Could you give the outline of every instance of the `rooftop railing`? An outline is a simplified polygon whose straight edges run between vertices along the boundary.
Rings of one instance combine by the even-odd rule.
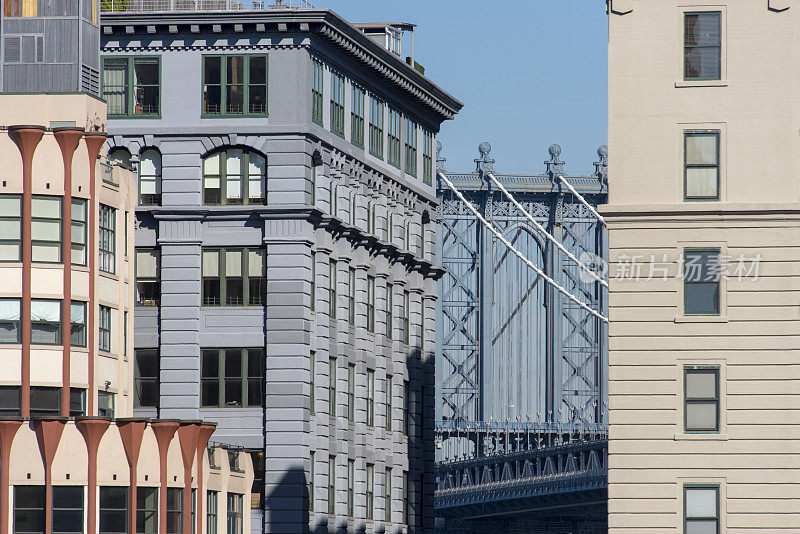
[[[313,5],[306,0],[101,0],[101,11],[107,13],[145,13],[168,12],[217,11],[217,12],[232,11],[287,10],[316,9]]]

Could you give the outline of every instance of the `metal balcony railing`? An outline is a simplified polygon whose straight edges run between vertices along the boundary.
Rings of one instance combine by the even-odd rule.
[[[306,0],[101,0],[101,11],[107,13],[144,13],[167,12],[214,11],[220,12],[236,11],[281,10],[316,9],[313,5]]]

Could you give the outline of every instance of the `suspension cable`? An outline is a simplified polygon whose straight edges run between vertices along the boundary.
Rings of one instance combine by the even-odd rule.
[[[588,273],[593,278],[599,282],[603,287],[608,288],[608,283],[591,269],[584,264],[570,252],[538,222],[532,216],[491,173],[487,173],[489,177],[492,181],[501,191],[534,226],[549,240],[554,244],[582,269]]]
[[[569,182],[565,179],[563,175],[558,175],[558,177],[566,186],[572,193],[605,227],[606,224],[602,216],[581,196]]]
[[[528,259],[505,238],[498,230],[493,227],[463,195],[447,177],[442,172],[438,172],[438,175],[486,228],[490,231],[518,257],[530,268],[561,293],[580,307],[604,322],[608,324],[608,319],[600,313],[590,307],[569,292],[546,274]]]

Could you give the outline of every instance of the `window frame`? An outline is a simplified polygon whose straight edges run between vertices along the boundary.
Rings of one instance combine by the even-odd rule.
[[[374,481],[375,467],[374,463],[366,463],[365,476],[366,489],[365,490],[366,520],[374,520]]]
[[[98,517],[97,526],[100,534],[127,534],[127,530],[129,515],[129,486],[100,486],[98,493]],[[106,516],[111,513],[124,514],[124,520],[122,524],[125,528],[122,531],[102,530],[104,514]],[[104,493],[110,490],[124,494],[124,507],[119,508],[103,507]]]
[[[366,369],[366,425],[369,427],[375,427],[375,373],[374,369]]]
[[[318,125],[323,126],[324,118],[323,104],[324,94],[324,66],[321,60],[312,56],[312,73],[311,96],[312,100],[311,105],[312,117],[312,121]]]
[[[351,143],[363,149],[364,148],[365,134],[364,130],[365,124],[365,108],[366,90],[351,81]]]
[[[200,71],[201,77],[200,99],[201,119],[237,118],[248,117],[257,117],[261,118],[269,116],[269,53],[250,54],[202,54]],[[227,77],[228,59],[234,57],[243,57],[243,78],[242,83],[243,113],[232,113],[227,110],[227,90],[228,86]],[[263,84],[250,84],[250,62],[252,58],[263,58],[265,62],[265,90],[264,113],[254,113],[250,111],[250,93],[251,87]],[[220,58],[220,83],[211,85],[220,87],[220,113],[207,112],[206,107],[206,61],[210,58]]]
[[[22,325],[21,310],[22,298],[8,298],[4,297],[0,299],[0,303],[13,301],[16,302],[17,306],[16,320],[3,320],[2,323],[11,324],[16,332],[16,341],[0,341],[0,344],[4,345],[8,344],[13,345],[21,344],[21,329]]]
[[[61,387],[39,386],[30,386],[30,416],[57,417],[61,415],[61,395],[62,389]],[[53,406],[43,407],[45,408],[34,407],[33,397],[36,392],[55,394]]]
[[[390,432],[393,431],[393,423],[392,419],[393,415],[393,375],[387,373],[385,380],[385,403],[386,407],[385,430]]]
[[[33,534],[22,530],[17,527],[17,518],[18,512],[26,512],[32,514],[36,513],[41,515],[40,518],[43,530],[40,532],[44,532],[45,526],[47,509],[46,504],[46,485],[22,484],[14,484],[13,500],[10,507],[12,518],[11,532],[23,534]],[[28,490],[40,492],[41,494],[35,496],[41,498],[41,508],[38,506],[19,506],[17,501],[19,494],[18,492],[20,488],[24,488]]]
[[[394,284],[387,283],[386,288],[386,328],[385,335],[389,340],[393,339],[393,326],[394,316],[393,312],[394,300]]]
[[[4,386],[0,386],[0,391],[7,392],[16,397],[16,401],[15,406],[4,406],[0,405],[0,418],[10,415],[11,416],[20,416],[21,412],[21,386],[2,385]],[[0,397],[0,398],[4,398],[4,396]]]
[[[355,513],[355,460],[351,458],[348,458],[347,463],[347,516],[354,517]]]
[[[682,78],[684,82],[716,82],[724,79],[724,74],[723,70],[724,66],[723,57],[724,37],[723,14],[722,10],[716,9],[710,9],[706,10],[700,9],[692,8],[682,12],[681,16],[682,52]],[[686,22],[688,16],[695,16],[698,15],[717,15],[718,19],[719,45],[696,45],[686,46],[687,29]],[[710,49],[717,48],[718,50],[717,56],[719,77],[691,77],[687,76],[687,54],[690,49],[692,50],[702,48]]]
[[[116,226],[117,209],[113,207],[100,203],[98,211],[98,224],[99,228],[98,241],[98,270],[112,275],[116,274]]]
[[[366,293],[367,291],[366,306],[366,328],[368,332],[374,333],[375,331],[376,292],[375,284],[376,280],[374,276],[368,274],[367,279]]]
[[[336,400],[337,392],[337,377],[338,363],[336,358],[330,356],[329,361],[329,377],[328,386],[329,392],[328,399],[329,405],[328,409],[329,417],[335,418],[337,414]]]
[[[115,415],[115,394],[108,391],[98,390],[98,415],[102,417],[109,417],[113,419]],[[108,408],[102,405],[104,404],[100,399],[108,399],[109,406]],[[112,413],[108,414],[101,413],[108,409]]]
[[[356,312],[356,294],[357,272],[354,267],[348,267],[348,322],[350,326],[355,326]]]
[[[706,253],[711,252],[716,253],[719,262],[722,257],[722,249],[719,247],[687,247],[682,250],[683,256],[683,269],[684,269],[682,286],[683,296],[683,304],[682,311],[684,317],[722,317],[723,303],[723,294],[724,288],[723,283],[723,278],[720,274],[716,281],[717,287],[717,293],[716,312],[706,313],[688,312],[687,307],[689,291],[688,290],[689,286],[696,283],[703,283],[714,282],[714,280],[708,281],[690,282],[686,275],[687,255],[695,253]]]
[[[52,485],[53,494],[52,499],[52,534],[82,534],[85,527],[84,515],[86,500],[84,494],[84,486],[68,485]],[[76,530],[64,530],[56,527],[65,522],[57,519],[57,512],[64,512],[71,515],[76,513],[80,521],[80,529]],[[61,506],[57,506],[57,493],[65,492],[70,489],[76,495],[80,495],[80,507]]]
[[[418,143],[417,134],[418,126],[416,122],[409,117],[405,117],[405,126],[406,130],[405,135],[405,173],[413,177],[417,177],[417,169]]]
[[[334,259],[329,259],[329,279],[328,283],[329,303],[329,308],[328,312],[330,319],[337,320],[337,294],[338,272],[338,262]]]
[[[226,146],[210,151],[201,158],[201,167],[202,181],[201,200],[203,206],[262,206],[267,204],[267,156],[252,148],[240,145],[226,145]],[[228,171],[227,167],[228,153],[232,150],[242,150],[240,173],[240,195],[241,203],[229,203],[227,195]],[[251,179],[249,171],[250,158],[253,153],[264,159],[264,168],[261,178],[262,198],[251,201],[249,188]],[[206,180],[210,177],[216,177],[219,181],[219,202],[211,202],[207,199],[206,190]],[[206,173],[205,164],[206,160],[219,155],[219,175],[210,175]]]
[[[402,125],[402,114],[397,110],[388,105],[387,149],[387,163],[390,165],[400,169],[402,163],[401,147]]]
[[[708,366],[686,365],[683,370],[683,428],[685,433],[690,434],[716,434],[721,432],[721,385],[720,383],[721,373],[719,366]],[[690,404],[695,405],[714,405],[716,410],[715,428],[688,428],[688,407]],[[715,397],[693,397],[691,399],[688,395],[688,377],[690,373],[703,374],[714,374]]]
[[[345,77],[341,74],[330,68],[331,78],[330,101],[330,131],[335,134],[343,138],[345,134],[345,92],[346,84]]]
[[[433,133],[425,128],[422,128],[423,136],[423,182],[427,185],[432,185],[433,167]]]
[[[226,525],[226,534],[243,534],[244,512],[244,503],[243,494],[228,491],[226,500],[227,504],[226,515],[227,520]]]
[[[158,534],[158,526],[159,512],[158,508],[159,496],[159,487],[141,486],[137,486],[137,501],[136,505],[137,523],[137,532],[140,528],[143,530],[142,534]],[[144,528],[145,523],[139,520],[139,514],[149,514],[155,514],[152,518],[155,522],[155,530],[151,530],[149,531]],[[147,507],[147,497],[153,498],[151,497],[155,496],[155,508],[151,508]],[[149,493],[149,495],[145,495],[145,493]],[[141,502],[144,506],[140,506]]]
[[[162,201],[163,154],[156,147],[146,147],[141,150],[137,172],[137,191],[138,195],[137,202],[137,206],[160,206]],[[154,182],[156,193],[142,193],[143,173],[143,166],[144,156],[148,153],[154,153],[158,155],[158,159],[154,160],[155,174],[146,176],[148,182]],[[155,161],[158,161],[156,166]]]
[[[369,134],[370,140],[369,153],[376,158],[383,160],[384,156],[384,111],[386,104],[374,95],[370,95],[370,105]]]
[[[57,216],[53,217],[50,216],[34,215],[32,207],[31,214],[31,263],[58,264],[63,263],[64,259],[63,249],[64,213],[64,200],[62,196],[48,195],[32,195],[32,203],[38,200],[46,200],[48,201],[57,200],[59,205],[59,211]],[[37,222],[47,222],[58,221],[58,238],[54,240],[35,239],[33,235],[33,225]],[[49,246],[53,246],[55,243],[58,247],[58,260],[54,261],[46,261],[34,259],[34,250],[37,245]]]
[[[683,131],[683,201],[721,201],[721,131],[712,129],[688,129]],[[689,169],[716,168],[716,196],[688,196],[688,174]],[[688,149],[687,151],[688,139],[691,137],[716,137],[716,164],[689,164],[687,161]]]
[[[683,529],[684,533],[687,532],[689,522],[694,520],[705,521],[710,521],[712,520],[716,522],[716,534],[720,533],[721,516],[720,509],[720,484],[704,484],[700,483],[696,484],[683,484]],[[715,491],[716,499],[716,517],[688,517],[687,508],[687,490],[713,490]]]
[[[202,247],[201,252],[201,307],[222,308],[226,307],[237,308],[258,308],[266,305],[266,253],[264,247]],[[228,304],[227,285],[228,276],[226,272],[226,252],[241,252],[242,260],[241,272],[242,286],[242,304]],[[262,294],[259,298],[260,302],[253,303],[250,292],[250,282],[259,279],[250,274],[249,256],[251,251],[258,251],[262,258],[262,272],[261,281]],[[207,276],[203,273],[202,256],[205,252],[216,252],[218,256],[218,276]],[[207,301],[205,281],[217,279],[219,283],[219,303],[217,304]]]
[[[70,347],[77,347],[86,348],[87,344],[88,306],[88,301],[72,300],[70,303]],[[73,320],[73,312],[72,314],[73,307],[82,306],[83,310],[83,323],[78,323]],[[81,336],[82,341],[78,342],[73,342],[74,328],[82,326],[83,331]]]
[[[347,388],[347,397],[348,401],[347,406],[347,418],[350,423],[355,423],[355,415],[356,409],[355,405],[356,397],[356,367],[354,363],[348,363]]]
[[[219,491],[211,490],[206,490],[206,534],[217,534],[218,530],[218,509]]]
[[[161,61],[161,56],[155,55],[136,56],[130,55],[103,55],[101,65],[101,93],[103,98],[107,101],[105,78],[106,62],[110,60],[119,60],[124,59],[126,62],[126,69],[125,90],[124,94],[126,113],[108,113],[108,119],[158,119],[162,118],[161,112],[162,110],[163,80],[163,73]],[[137,87],[158,87],[158,111],[155,113],[133,113],[136,103],[135,91]],[[158,85],[141,84],[137,85],[134,82],[135,62],[140,61],[150,61],[154,59],[158,67]]]
[[[101,304],[98,310],[98,350],[111,353],[112,349],[112,322],[112,308]]]
[[[18,215],[8,215],[5,213],[0,213],[0,223],[6,222],[17,223],[18,231],[18,239],[4,239],[0,240],[0,246],[12,246],[16,245],[17,249],[17,259],[3,259],[0,255],[0,263],[20,263],[22,259],[22,195],[6,194],[0,194],[0,200],[17,200],[18,208]]]
[[[156,307],[160,306],[161,287],[160,283],[161,279],[160,275],[161,265],[160,247],[136,247],[134,254],[134,260],[135,264],[134,268],[136,289],[135,302],[135,306],[152,307]],[[145,276],[140,276],[139,271],[139,254],[155,253],[156,269],[155,277]],[[141,294],[146,293],[140,290],[140,284],[147,284],[146,287],[155,286],[153,298],[140,298]],[[151,295],[148,291],[146,295]]]
[[[87,266],[88,262],[88,216],[89,204],[87,199],[76,197],[72,197],[71,204],[71,230],[70,234],[71,260],[71,264],[77,266]],[[83,205],[84,219],[76,219],[75,215],[77,212],[76,205]],[[83,262],[76,261],[76,247],[79,251],[82,247]],[[74,238],[76,233],[81,234],[82,242],[76,241]]]
[[[171,487],[167,487],[166,512],[165,510],[166,534],[182,534],[183,530],[183,494],[184,488]],[[176,522],[176,529],[171,530],[171,523]],[[170,504],[174,505],[171,508]]]
[[[384,467],[384,511],[385,515],[384,519],[386,523],[391,523],[392,503],[392,467]]]
[[[327,497],[328,503],[328,515],[335,515],[336,497],[336,476],[335,472],[336,464],[336,455],[329,455],[328,464],[328,493]]]
[[[134,408],[158,408],[160,403],[160,351],[156,348],[140,348],[134,350]],[[139,360],[144,355],[148,355],[153,357],[157,368],[155,376],[141,376]],[[156,392],[155,401],[153,405],[141,403],[141,385],[144,383],[152,383],[155,387]]]
[[[31,327],[31,345],[57,346],[62,344],[64,335],[63,328],[63,309],[62,300],[58,299],[31,299],[31,319],[30,323]],[[57,303],[59,320],[55,321],[34,321],[32,315],[34,302],[38,302]],[[33,337],[34,325],[38,325],[56,327],[57,329],[55,341],[51,343],[34,342]]]
[[[264,373],[266,358],[265,349],[256,347],[234,348],[201,348],[201,377],[200,408],[242,408],[263,407],[264,402],[266,382]],[[226,359],[228,351],[239,351],[240,357],[240,375],[232,378],[239,378],[241,385],[241,400],[239,404],[227,404],[226,399],[226,392],[227,384],[231,379],[226,376]],[[203,363],[206,355],[213,356],[216,352],[217,362],[217,377],[205,376]],[[261,365],[258,376],[250,376],[250,351],[261,351]],[[217,404],[206,404],[203,393],[206,387],[213,387],[216,383],[217,393]],[[250,403],[250,386],[254,383],[259,386],[260,394],[258,403]]]

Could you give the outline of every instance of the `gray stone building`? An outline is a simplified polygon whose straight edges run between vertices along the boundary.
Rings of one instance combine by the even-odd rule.
[[[211,420],[219,423],[214,439],[250,450],[258,469],[254,486],[253,531],[278,532],[430,532],[433,528],[434,320],[437,276],[432,217],[437,203],[434,186],[436,134],[442,121],[453,118],[462,104],[427,79],[413,59],[403,60],[400,46],[406,25],[352,25],[329,10],[274,9],[148,12],[126,1],[122,7],[102,16],[103,96],[109,104],[110,157],[133,167],[139,175],[139,206],[136,211],[137,302],[134,337],[137,415]]]

